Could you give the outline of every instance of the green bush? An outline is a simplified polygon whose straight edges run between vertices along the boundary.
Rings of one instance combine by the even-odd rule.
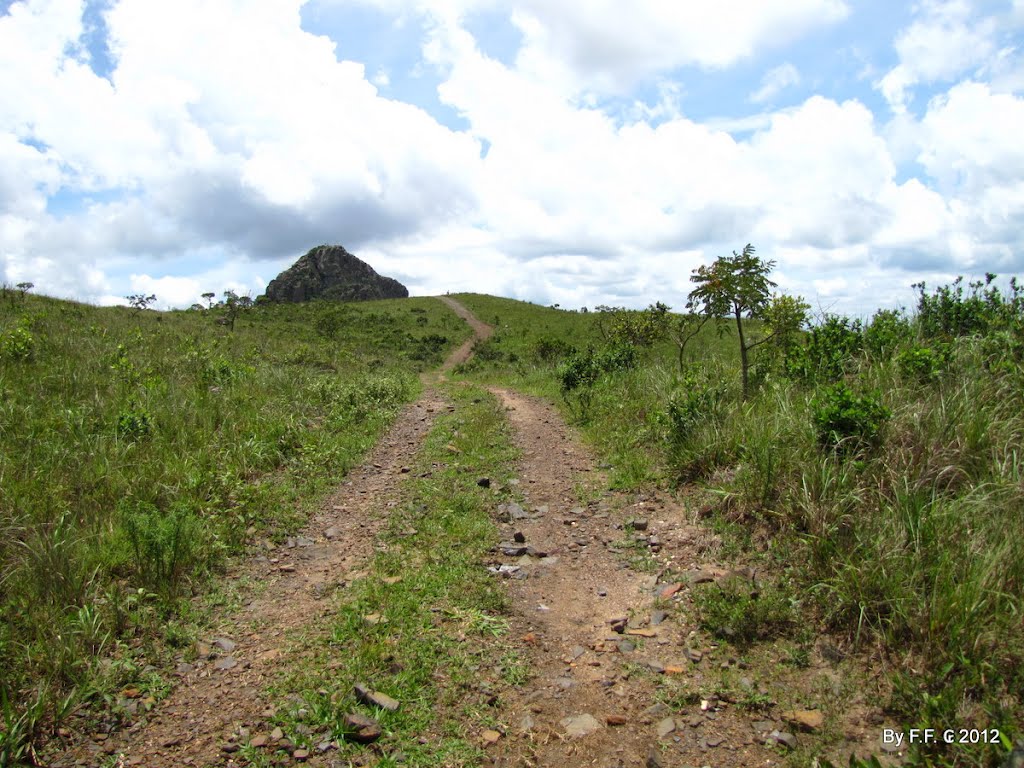
[[[937,380],[948,359],[948,350],[928,347],[914,346],[899,353],[895,358],[901,374],[905,379],[912,380],[925,384],[933,382]]]
[[[909,339],[913,332],[911,323],[901,310],[880,310],[875,313],[870,322],[863,330],[863,342],[865,350],[870,354],[873,360],[878,361],[890,359],[896,349]]]
[[[673,445],[680,445],[688,439],[698,425],[716,414],[724,392],[722,387],[713,387],[692,373],[683,377],[679,384],[669,396],[666,411],[669,430],[669,442]]]
[[[792,348],[784,359],[784,368],[788,377],[808,383],[834,381],[842,377],[853,358],[861,352],[863,340],[860,321],[833,315],[826,317],[823,322],[809,331],[804,345]]]
[[[200,558],[199,540],[202,530],[198,520],[186,505],[179,504],[166,511],[160,510],[154,505],[142,502],[124,502],[121,506],[121,524],[131,548],[135,563],[136,571],[145,587],[167,597],[176,597],[180,592],[184,577],[193,571]]]
[[[885,424],[892,413],[882,405],[877,396],[868,394],[859,396],[854,394],[845,383],[841,382],[825,389],[812,403],[813,419],[817,431],[819,443],[824,447],[843,453],[853,453],[880,445]]]
[[[23,322],[17,327],[5,335],[0,341],[0,359],[4,360],[21,361],[32,359],[35,351],[36,341]]]
[[[782,635],[793,625],[795,608],[783,591],[772,585],[758,591],[749,582],[738,578],[731,578],[717,584],[706,586],[695,594],[702,627],[717,637],[741,646]]]

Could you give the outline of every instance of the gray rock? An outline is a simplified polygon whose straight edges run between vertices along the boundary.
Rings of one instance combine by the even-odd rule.
[[[347,733],[346,738],[359,743],[370,743],[379,739],[382,734],[382,729],[376,721],[359,713],[350,713],[344,716],[343,722]]]
[[[631,521],[630,520],[630,524],[635,531],[644,531],[648,530],[648,520],[645,518],[638,518]]]
[[[661,624],[667,619],[669,615],[666,611],[660,610],[656,610],[652,612],[650,619],[650,623],[653,627]]]
[[[234,651],[237,646],[235,642],[228,638],[224,637],[218,637],[213,640],[212,645],[226,653],[230,653]]]
[[[367,264],[339,246],[322,245],[312,249],[270,282],[266,290],[266,299],[279,302],[301,302],[319,298],[341,301],[353,301],[408,297],[408,290],[400,283],[392,278],[380,276]]]
[[[566,736],[570,738],[580,738],[600,730],[602,727],[599,721],[588,713],[563,718],[560,723],[565,730]]]
[[[673,718],[669,717],[659,721],[656,727],[656,732],[659,738],[664,738],[676,730],[676,724]]]
[[[236,667],[238,663],[234,657],[230,656],[226,656],[217,660],[214,664],[215,669],[224,671],[232,669]]]

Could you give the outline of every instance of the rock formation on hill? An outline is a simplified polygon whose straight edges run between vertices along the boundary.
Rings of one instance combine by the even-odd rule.
[[[300,302],[318,298],[340,301],[353,301],[392,298],[405,298],[409,295],[406,287],[393,278],[381,276],[370,266],[340,246],[321,245],[313,248],[270,282],[266,290],[266,298],[273,301],[288,302]]]

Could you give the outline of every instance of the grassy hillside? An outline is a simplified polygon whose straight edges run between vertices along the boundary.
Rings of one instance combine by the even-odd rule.
[[[300,525],[305,513],[373,443],[400,405],[419,393],[418,372],[438,365],[448,350],[469,335],[465,324],[434,299],[408,299],[357,304],[258,305],[239,316],[233,331],[217,321],[224,308],[163,313],[88,306],[10,292],[0,300],[0,706],[0,765],[22,754],[40,727],[55,728],[71,709],[128,685],[158,696],[167,689],[158,672],[161,650],[190,643],[188,596],[204,591],[209,577],[259,532],[277,538]]]
[[[867,324],[838,317],[825,318],[788,349],[767,347],[754,367],[755,393],[745,402],[741,396],[735,336],[706,327],[689,348],[682,368],[670,337],[631,351],[607,331],[611,315],[566,312],[470,294],[458,298],[499,330],[462,373],[485,380],[504,380],[560,400],[611,464],[614,481],[627,488],[654,481],[680,486],[695,483],[707,489],[709,521],[763,562],[805,617],[798,642],[814,642],[808,626],[846,636],[848,644],[889,677],[891,696],[884,706],[908,728],[998,728],[1000,745],[929,745],[916,755],[924,764],[997,765],[1024,718],[1024,299],[1015,284],[1005,294],[991,286],[956,284],[922,295],[913,315],[881,311]],[[721,594],[704,616],[705,628],[734,643],[736,616],[752,617],[743,639],[769,639],[779,628],[756,620],[757,613]]]

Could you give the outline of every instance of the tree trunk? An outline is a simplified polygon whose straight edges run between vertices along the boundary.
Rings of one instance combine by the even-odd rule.
[[[743,400],[747,400],[748,394],[748,350],[745,341],[743,330],[741,312],[739,308],[736,308],[735,315],[739,339],[741,358],[742,386],[742,394]]]

